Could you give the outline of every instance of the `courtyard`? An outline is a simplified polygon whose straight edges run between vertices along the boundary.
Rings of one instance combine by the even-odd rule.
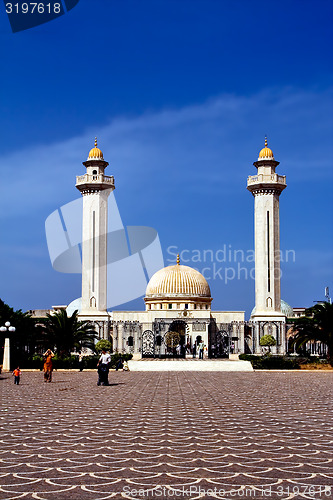
[[[256,372],[250,373],[206,372],[110,372],[110,387],[96,387],[97,374],[93,372],[55,371],[53,382],[45,385],[42,372],[23,372],[20,385],[16,387],[10,374],[0,375],[1,412],[0,437],[0,500],[28,499],[53,500],[91,500],[115,498],[217,498],[221,499],[242,498],[313,498],[317,499],[332,498],[331,487],[333,483],[332,373],[296,372]]]

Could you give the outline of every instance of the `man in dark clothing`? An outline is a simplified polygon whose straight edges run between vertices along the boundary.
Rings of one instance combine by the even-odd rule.
[[[108,379],[109,367],[111,361],[111,357],[109,353],[108,355],[105,350],[103,350],[97,365],[99,378],[98,379],[97,385],[102,385],[106,386],[109,385]]]

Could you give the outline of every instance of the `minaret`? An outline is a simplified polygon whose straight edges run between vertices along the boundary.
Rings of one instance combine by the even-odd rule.
[[[257,170],[257,175],[248,177],[247,188],[253,195],[255,199],[255,309],[251,316],[251,320],[283,320],[284,316],[281,312],[280,269],[280,246],[279,223],[279,196],[286,187],[286,177],[278,175],[275,170],[279,163],[274,158],[272,150],[267,146],[267,138],[265,138],[265,147],[260,151],[258,161],[253,163]]]
[[[97,137],[94,148],[89,153],[87,160],[83,164],[87,170],[86,174],[76,177],[76,186],[83,196],[82,250],[82,307],[80,313],[81,316],[106,316],[107,306],[107,225],[108,197],[115,188],[113,176],[107,176],[103,174],[108,164],[104,159],[102,151],[97,146]]]

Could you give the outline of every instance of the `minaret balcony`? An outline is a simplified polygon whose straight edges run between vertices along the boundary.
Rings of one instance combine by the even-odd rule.
[[[273,185],[274,187],[274,184],[283,186],[283,188],[286,187],[286,176],[282,176],[275,173],[273,174],[259,174],[255,176],[249,176],[247,182],[247,186],[256,185]]]
[[[107,176],[103,174],[85,174],[80,176],[76,176],[76,186],[79,190],[83,190],[86,186],[88,188],[103,189],[114,188],[114,176]]]
[[[287,185],[286,180],[286,176],[284,175],[272,174],[267,175],[263,174],[259,174],[257,175],[249,175],[247,179],[247,185],[254,184],[269,184],[272,182],[276,182],[280,184],[284,184]]]

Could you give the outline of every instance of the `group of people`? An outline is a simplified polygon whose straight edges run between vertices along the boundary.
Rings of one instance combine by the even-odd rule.
[[[49,349],[43,354],[44,361],[43,365],[44,377],[44,382],[51,382],[52,380],[53,365],[52,358],[54,357],[54,353]],[[15,385],[19,385],[22,372],[21,371],[19,366],[13,370],[12,375],[13,377],[14,375],[14,383]]]
[[[108,379],[109,369],[111,362],[111,355],[104,350],[103,349],[97,364],[98,378],[97,386],[103,385],[106,386],[110,385]],[[44,353],[44,363],[43,367],[44,371],[44,382],[52,382],[52,375],[53,367],[52,358],[54,357],[54,353],[49,349]],[[117,363],[116,368],[117,372],[120,368],[124,371],[129,371],[128,363],[120,357]],[[79,370],[82,371],[83,369],[83,355],[80,350],[79,355]]]
[[[109,369],[111,362],[111,358],[110,354],[103,350],[97,363],[98,379],[97,385],[102,385],[106,386],[110,385],[108,379]],[[44,377],[44,381],[49,383],[52,381],[53,363],[52,358],[54,357],[54,353],[49,348],[43,355],[44,361],[43,365]],[[116,371],[121,369],[124,371],[129,371],[128,363],[120,357],[116,365]],[[20,381],[21,373],[19,366],[11,373],[14,377],[14,384],[19,385]],[[80,351],[79,356],[79,368],[81,372],[83,369],[83,356]]]
[[[200,341],[199,343],[195,342],[194,343],[192,348],[191,350],[191,346],[188,342],[187,346],[179,344],[176,348],[176,355],[185,357],[185,354],[189,354],[192,353],[193,358],[196,358],[198,352],[198,357],[199,359],[203,359],[204,354],[205,346],[204,342]]]

